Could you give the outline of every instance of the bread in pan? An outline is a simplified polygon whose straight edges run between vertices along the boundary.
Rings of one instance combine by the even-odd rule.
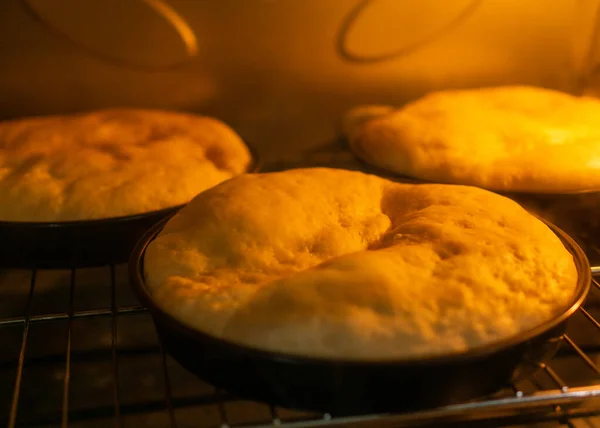
[[[251,162],[251,155],[241,139],[231,128],[214,118],[170,111],[116,108],[78,114],[30,118],[0,122],[0,221],[55,222],[109,218],[144,213],[184,204],[200,192],[231,177],[245,172]]]
[[[314,357],[350,359],[398,359],[456,353],[503,340],[540,325],[560,314],[573,298],[578,281],[574,259],[551,229],[512,200],[485,190],[467,186],[398,183],[359,172],[321,168],[239,176],[201,193],[173,217],[147,249],[144,258],[144,274],[150,294],[161,308],[190,327],[219,338],[260,349]]]
[[[600,100],[588,97],[578,97],[552,90],[525,86],[506,86],[475,89],[438,91],[430,93],[391,112],[379,106],[369,109],[367,105],[351,111],[347,118],[345,127],[351,147],[355,154],[371,165],[396,173],[434,182],[472,185],[498,191],[556,193],[600,188]]]

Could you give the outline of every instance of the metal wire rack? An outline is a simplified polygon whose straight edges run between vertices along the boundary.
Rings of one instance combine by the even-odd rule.
[[[570,426],[592,426],[589,418],[600,414],[600,294],[600,284],[596,281],[586,304],[573,318],[558,355],[534,376],[487,399],[419,413],[337,418],[328,415],[304,413],[241,400],[223,391],[218,391],[189,374],[163,352],[156,338],[150,316],[135,300],[129,291],[125,266],[108,266],[100,268],[63,271],[21,270],[0,272],[0,415],[5,426],[47,427],[52,426],[70,427],[125,426],[166,427],[339,427],[472,426],[509,426],[549,421]]]

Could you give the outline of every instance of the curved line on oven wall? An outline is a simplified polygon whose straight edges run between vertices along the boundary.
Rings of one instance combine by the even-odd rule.
[[[192,57],[196,56],[198,51],[196,35],[192,29],[181,15],[172,7],[162,0],[140,0],[156,11],[160,15],[164,18],[174,27],[185,46],[188,56]]]
[[[20,0],[23,9],[33,20],[61,38],[69,42],[87,54],[107,63],[140,71],[166,71],[181,67],[186,64],[198,54],[198,47],[197,38],[194,31],[184,18],[171,6],[164,2],[164,0],[138,0],[148,6],[168,22],[173,27],[184,44],[187,56],[183,60],[164,65],[138,64],[121,58],[117,58],[79,42],[41,16],[29,2],[28,0]]]
[[[447,24],[416,41],[408,44],[391,52],[378,55],[363,55],[351,52],[348,46],[347,38],[366,8],[377,0],[361,0],[357,4],[343,19],[336,37],[336,50],[339,56],[345,60],[351,62],[367,64],[377,63],[398,58],[411,53],[433,42],[472,16],[483,2],[483,0],[473,0],[451,20]]]

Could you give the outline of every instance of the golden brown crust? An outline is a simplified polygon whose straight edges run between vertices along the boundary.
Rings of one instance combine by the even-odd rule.
[[[570,302],[576,287],[577,274],[572,256],[550,229],[511,200],[484,190],[466,186],[402,184],[358,172],[321,168],[239,176],[200,194],[169,222],[147,249],[144,266],[147,284],[156,302],[179,320],[203,332],[249,346],[295,354],[352,359],[385,359],[454,353],[507,338],[551,320]]]
[[[142,213],[184,204],[201,191],[235,175],[245,172],[251,161],[250,153],[238,135],[229,127],[216,119],[189,114],[155,110],[129,109],[110,109],[74,115],[54,116],[0,122],[0,221],[60,221],[96,219]]]
[[[600,115],[600,101],[586,97],[577,97],[546,89],[522,86],[501,87],[465,90],[452,90],[433,92],[389,114],[385,114],[349,129],[350,144],[354,152],[370,164],[401,174],[435,182],[473,185],[493,190],[554,193],[600,188],[600,127],[597,122]]]

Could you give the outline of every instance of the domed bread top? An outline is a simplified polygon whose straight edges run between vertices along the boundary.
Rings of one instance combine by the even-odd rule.
[[[168,111],[120,108],[69,115],[40,117],[0,122],[0,221],[26,221],[49,222],[98,219],[144,213],[184,204],[200,192],[222,181],[246,171],[251,162],[251,155],[239,136],[225,124],[213,118]]]
[[[390,113],[378,106],[372,109],[365,106],[352,110],[345,121],[357,124],[346,125],[350,146],[357,156],[374,166],[397,173],[433,182],[472,185],[499,191],[554,193],[600,188],[600,101],[590,97],[578,97],[552,90],[525,86],[505,86],[488,88],[432,92]]]
[[[200,194],[173,217],[147,248],[144,258],[145,279],[153,299],[161,308],[190,327],[218,338],[261,349],[307,356],[347,359],[396,359],[455,353],[506,339],[547,322],[564,310],[574,297],[578,276],[572,256],[549,227],[509,199],[478,188],[465,186],[401,184],[358,172],[314,167],[275,173],[241,175]]]

